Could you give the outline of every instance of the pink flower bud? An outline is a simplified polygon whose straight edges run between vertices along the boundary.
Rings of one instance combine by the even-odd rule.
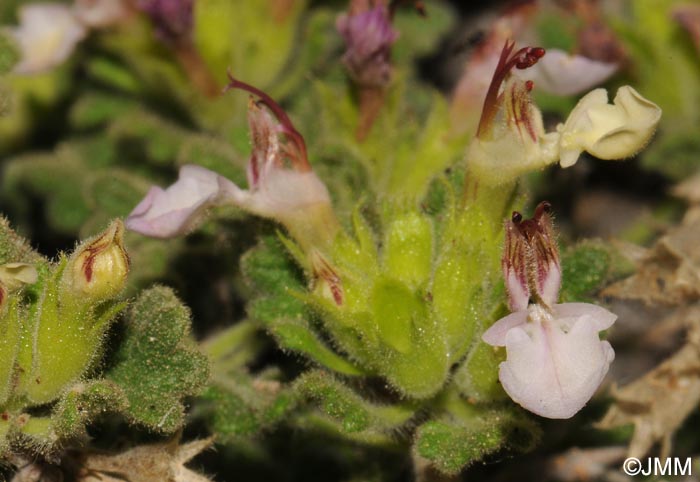
[[[525,310],[531,300],[549,307],[557,302],[561,279],[561,271],[558,248],[553,230],[549,203],[543,202],[537,206],[533,219],[523,220],[520,213],[514,211],[512,219],[505,222],[505,244],[502,262],[502,267],[511,311]]]

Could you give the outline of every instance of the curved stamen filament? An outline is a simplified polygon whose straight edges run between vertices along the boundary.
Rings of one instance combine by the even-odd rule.
[[[512,52],[515,46],[515,41],[506,41],[502,50],[499,61],[493,76],[486,95],[481,117],[477,131],[477,137],[481,137],[482,135],[491,124],[496,115],[498,108],[497,104],[500,88],[506,77],[513,68],[522,69],[528,68],[536,64],[538,60],[544,56],[545,50],[539,47],[526,47],[522,48],[513,54]],[[528,86],[528,90],[532,89],[531,82]]]
[[[228,71],[229,84],[224,88],[224,92],[236,88],[246,91],[258,97],[260,102],[270,109],[280,123],[282,128],[282,132],[290,139],[297,149],[299,156],[290,156],[293,166],[299,171],[303,172],[312,170],[308,160],[306,145],[302,135],[295,129],[291,121],[284,110],[267,94],[261,90],[251,85],[236,79]]]

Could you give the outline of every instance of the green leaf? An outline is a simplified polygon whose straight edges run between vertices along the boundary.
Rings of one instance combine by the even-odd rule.
[[[132,307],[126,322],[126,332],[115,358],[115,364],[107,373],[107,378],[121,387],[128,401],[127,417],[134,422],[142,424],[155,431],[169,434],[181,427],[184,422],[184,411],[183,398],[198,393],[203,387],[209,375],[208,360],[198,351],[194,342],[189,336],[190,324],[190,313],[170,289],[163,287],[154,287],[142,293]]]
[[[99,92],[87,92],[80,96],[69,112],[69,123],[76,129],[87,129],[98,127],[115,119],[136,108],[135,103],[127,98]]]
[[[112,382],[105,380],[96,380],[85,383],[77,383],[62,396],[52,414],[52,429],[60,437],[73,437],[84,433],[86,424],[106,411],[117,413],[124,411],[127,407],[127,401],[122,390]]]
[[[305,373],[295,381],[294,388],[302,396],[315,402],[326,415],[337,422],[340,429],[345,433],[371,432],[393,430],[409,421],[415,413],[417,406],[408,402],[385,405],[373,404],[365,400],[335,377],[325,372],[318,370],[313,370]]]
[[[272,235],[262,238],[257,246],[244,255],[241,261],[241,270],[253,289],[261,293],[281,295],[287,294],[292,290],[302,292],[304,287],[299,270],[278,239]]]
[[[203,404],[199,407],[200,415],[204,416],[211,429],[223,443],[234,441],[241,437],[255,434],[281,421],[296,404],[296,396],[283,387],[279,382],[268,380],[252,380],[249,376],[240,376],[217,381],[207,388],[201,397]]]
[[[603,286],[608,277],[611,267],[611,257],[610,250],[602,242],[589,241],[580,243],[564,252],[562,258],[562,278],[561,301],[564,302],[589,300],[591,295]]]
[[[9,35],[4,32],[0,32],[0,75],[10,72],[13,67],[20,59],[20,55],[14,43],[10,38]]]
[[[474,406],[468,408],[465,404],[459,417],[451,414],[427,422],[419,427],[416,434],[414,451],[419,455],[429,460],[442,472],[449,475],[456,475],[465,467],[504,447],[508,447],[521,451],[531,450],[540,438],[541,431],[537,425],[521,413],[506,409],[491,409]]]
[[[36,252],[32,249],[27,240],[18,235],[10,226],[8,221],[5,217],[0,217],[0,264],[4,264],[14,262],[37,263],[44,259]]]
[[[170,122],[144,110],[134,110],[120,116],[110,125],[109,135],[116,142],[121,141],[129,144],[131,150],[142,153],[156,165],[173,165],[176,159],[184,141],[187,137],[187,133],[183,130]]]
[[[269,329],[282,348],[302,353],[314,361],[338,373],[346,375],[360,375],[366,372],[344,359],[326,346],[310,328],[307,323],[300,320],[277,320],[269,325]]]
[[[277,11],[270,2],[248,2],[244,0],[198,0],[195,5],[194,40],[198,50],[212,72],[223,73],[228,69],[248,82],[266,91],[286,65],[295,45],[294,39],[299,18],[304,9],[306,2],[300,1],[290,4],[286,2],[276,2]]]

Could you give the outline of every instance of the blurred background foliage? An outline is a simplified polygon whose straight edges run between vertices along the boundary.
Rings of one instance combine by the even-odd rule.
[[[300,0],[195,0],[190,53],[158,36],[153,21],[135,9],[125,22],[91,32],[64,64],[31,77],[11,73],[20,54],[8,35],[0,35],[0,206],[15,230],[49,260],[73,249],[77,241],[101,232],[113,218],[125,218],[153,185],[171,184],[182,164],[202,165],[244,186],[250,147],[246,118],[247,96],[239,92],[222,93],[228,72],[270,94],[283,105],[308,144],[311,165],[328,187],[341,224],[361,241],[364,225],[372,243],[390,244],[387,212],[414,205],[440,229],[447,229],[452,192],[462,183],[461,163],[472,132],[452,134],[451,95],[472,55],[496,18],[508,10],[508,2],[424,1],[425,15],[419,15],[411,1],[399,2],[393,25],[401,34],[392,51],[393,76],[381,110],[363,142],[356,140],[361,114],[357,91],[340,61],[345,46],[334,24],[347,2]],[[88,429],[94,447],[113,450],[162,439],[153,433],[183,432],[186,439],[216,434],[217,451],[202,454],[194,464],[217,480],[270,480],[377,481],[473,479],[508,480],[516,474],[541,474],[554,480],[573,480],[551,468],[575,447],[593,448],[624,445],[632,436],[629,428],[592,429],[610,400],[596,399],[570,422],[543,422],[510,403],[496,384],[498,356],[477,346],[450,369],[444,389],[425,400],[401,394],[383,378],[342,353],[322,327],[319,309],[301,295],[308,284],[275,225],[230,207],[219,207],[203,226],[182,239],[153,240],[131,232],[124,236],[132,267],[124,297],[132,303],[123,322],[110,333],[104,378],[91,382],[84,397],[98,414],[106,400],[124,407],[121,417],[102,417]],[[679,19],[678,8],[698,3],[669,0],[601,0],[597,2],[544,2],[528,28],[544,48],[582,49],[578,35],[584,21],[566,4],[591,3],[620,48],[619,71],[604,85],[611,90],[628,83],[664,109],[657,136],[639,158],[623,163],[600,163],[586,157],[571,169],[533,173],[523,180],[512,204],[525,212],[543,198],[553,203],[561,233],[565,301],[596,300],[601,288],[636,271],[632,242],[646,247],[681,219],[687,203],[669,195],[670,187],[696,173],[700,164],[698,125],[700,89],[699,35]],[[640,343],[623,343],[622,368],[615,380],[638,376],[673,350],[666,346],[639,360]],[[538,93],[536,98],[551,126],[564,119],[577,98]],[[505,313],[502,284],[496,280],[491,295],[475,294],[478,316],[499,317]],[[676,435],[678,454],[699,454],[700,445],[691,428],[699,416],[696,409]],[[0,25],[16,25],[18,8],[30,1],[4,0],[0,6]],[[635,304],[620,316],[651,323]],[[648,329],[631,323],[612,339]],[[58,404],[66,421],[71,402],[69,393]],[[153,322],[150,307],[169,307]],[[150,336],[163,345],[142,349]],[[209,357],[210,373],[204,368],[199,350]],[[180,399],[187,395],[187,422]],[[489,248],[500,253],[500,241]]]

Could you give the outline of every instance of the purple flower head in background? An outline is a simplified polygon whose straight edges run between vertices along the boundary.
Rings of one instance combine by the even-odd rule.
[[[193,26],[193,12],[194,0],[139,0],[137,7],[148,15],[155,26],[158,37],[163,41],[167,43],[177,43],[190,40],[190,37]]]
[[[347,68],[351,77],[360,85],[370,87],[378,87],[386,85],[389,81],[391,76],[390,51],[392,45],[397,39],[400,34],[392,27],[388,8],[383,5],[378,5],[373,8],[355,13],[348,13],[340,15],[336,22],[336,28],[345,40],[347,49],[343,57],[343,61]]]
[[[609,342],[600,340],[599,332],[610,327],[616,319],[616,315],[596,305],[585,303],[569,303],[557,304],[561,279],[561,268],[548,203],[539,203],[532,219],[523,220],[521,214],[514,211],[512,219],[506,222],[505,250],[502,263],[511,314],[499,320],[483,334],[483,341],[493,346],[506,346],[507,360],[499,365],[499,379],[504,389],[512,399],[526,409],[543,417],[559,419],[571,418],[587,403],[603,380],[614,357],[614,352]]]

